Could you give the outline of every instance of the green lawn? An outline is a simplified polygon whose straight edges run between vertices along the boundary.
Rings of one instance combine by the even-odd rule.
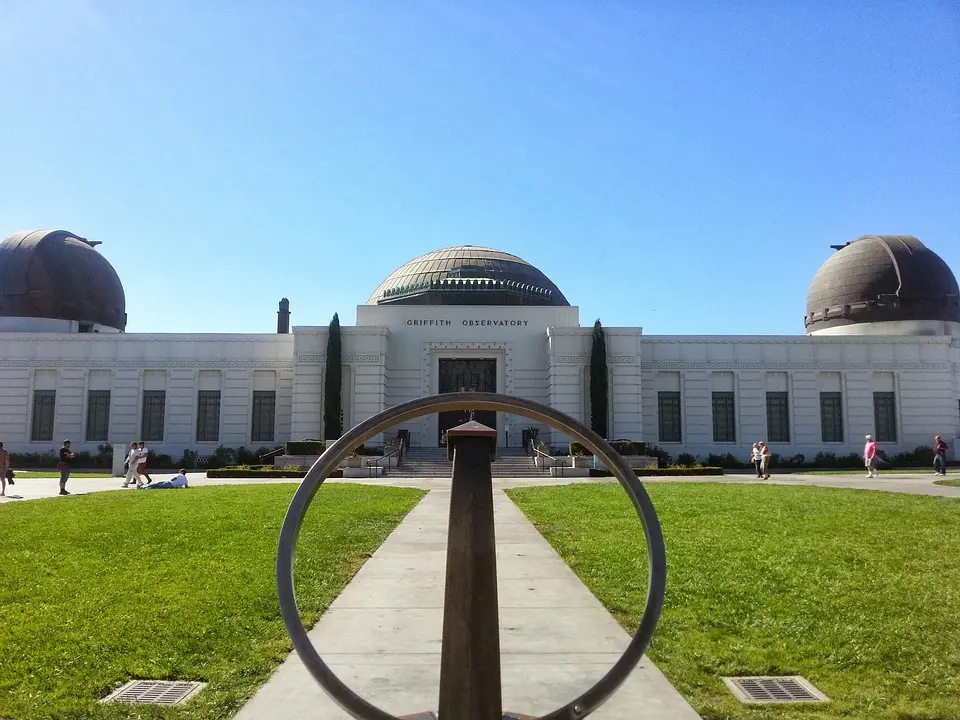
[[[286,485],[201,487],[182,493],[102,493],[0,506],[3,562],[0,566],[0,718],[76,720],[112,718],[231,718],[291,649],[279,613],[273,576],[280,524],[296,485]],[[298,599],[307,623],[312,625],[368,556],[424,494],[418,490],[345,485],[323,487],[304,525],[297,557]],[[97,700],[119,685],[134,678],[205,680],[211,685],[181,709],[97,704]]]
[[[960,487],[960,478],[955,479],[945,479],[937,480],[934,484],[946,486]]]
[[[867,718],[874,720],[941,720],[960,718],[960,500],[837,489],[761,485],[661,484],[647,486],[662,521],[668,553],[667,602],[649,654],[706,720],[790,718],[818,719]],[[646,562],[639,522],[619,485],[576,485],[564,487],[515,489],[508,492],[587,585],[631,633],[640,619],[646,586]],[[827,705],[749,707],[736,702],[718,679],[725,675],[782,675],[803,674],[832,699]]]

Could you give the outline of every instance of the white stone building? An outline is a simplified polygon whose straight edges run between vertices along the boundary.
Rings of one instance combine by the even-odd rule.
[[[960,430],[960,306],[956,279],[941,259],[912,237],[868,236],[840,248],[816,274],[809,293],[805,336],[646,336],[639,327],[607,327],[610,439],[643,439],[673,454],[745,453],[754,440],[764,440],[783,455],[860,452],[864,435],[871,432],[890,454],[932,443],[933,434],[942,434],[954,449]],[[272,447],[290,439],[322,438],[327,325],[298,326],[289,331],[289,304],[282,300],[277,334],[127,334],[123,290],[116,272],[91,243],[66,232],[17,233],[0,244],[0,437],[8,451],[43,452],[70,438],[76,449],[94,450],[102,443],[126,444],[138,438],[177,458],[186,447],[207,455],[218,446]],[[392,273],[357,310],[357,326],[342,327],[343,407],[345,427],[409,398],[461,389],[493,390],[537,400],[588,422],[592,322],[582,327],[578,310],[542,272],[512,254],[466,245],[419,256]],[[442,430],[461,418],[434,415],[406,424],[413,446],[437,446]],[[497,425],[502,445],[519,446],[524,418],[478,418]],[[566,439],[542,430],[558,446]]]

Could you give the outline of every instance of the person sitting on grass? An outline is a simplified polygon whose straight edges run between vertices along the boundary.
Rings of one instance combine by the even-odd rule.
[[[189,487],[186,475],[184,469],[180,469],[179,474],[169,480],[152,481],[144,485],[138,487],[138,489],[164,489],[187,488]]]

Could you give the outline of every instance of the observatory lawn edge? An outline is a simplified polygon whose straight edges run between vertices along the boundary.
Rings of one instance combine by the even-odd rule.
[[[20,720],[146,718],[208,719],[233,717],[292,649],[280,617],[275,585],[275,560],[280,527],[296,484],[267,485],[205,487],[170,493],[98,493],[0,506],[3,556],[0,570],[0,717]],[[301,532],[297,558],[297,595],[305,625],[310,628],[362,565],[426,493],[413,489],[342,484],[322,488],[315,498]],[[102,705],[97,701],[131,679],[198,680],[210,685],[182,707]]]
[[[960,556],[955,547],[960,531],[960,499],[817,487],[693,483],[647,485],[663,526],[668,562],[666,604],[648,655],[705,720],[796,718],[819,720],[859,717],[887,720],[907,718],[960,719]],[[639,521],[622,488],[613,484],[512,489],[506,492],[628,632],[634,633],[643,609],[647,584],[646,556]],[[722,675],[796,675],[804,676],[832,700],[824,705],[743,706],[722,686]]]

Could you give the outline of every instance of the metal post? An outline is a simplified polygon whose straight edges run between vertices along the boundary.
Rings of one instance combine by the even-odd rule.
[[[502,720],[502,708],[496,558],[491,462],[496,446],[496,430],[472,421],[447,431],[448,453],[453,455],[452,483],[449,520],[438,717],[448,720]]]

